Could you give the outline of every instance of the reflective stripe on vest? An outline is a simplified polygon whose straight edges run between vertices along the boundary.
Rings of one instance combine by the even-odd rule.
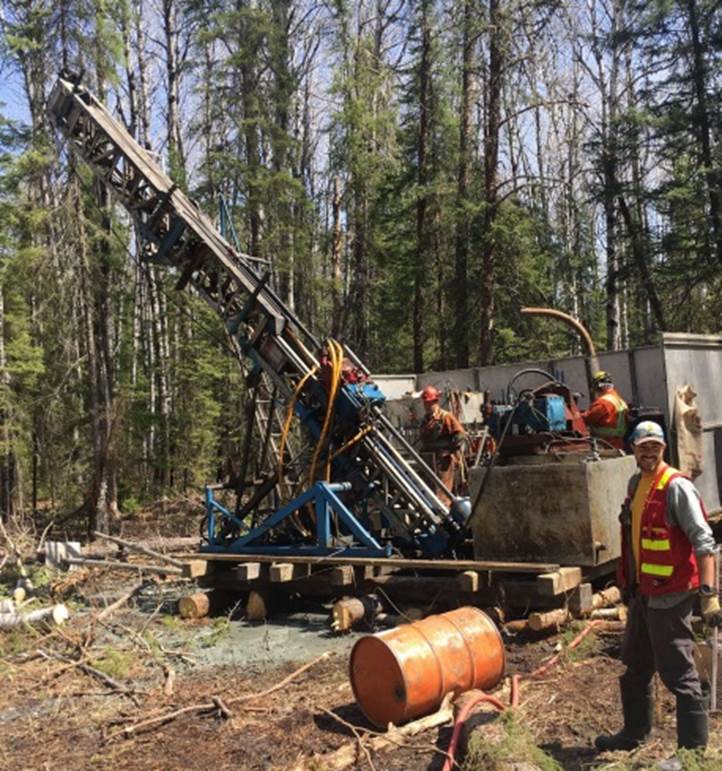
[[[616,424],[614,427],[602,426],[595,426],[591,427],[591,433],[595,436],[606,437],[623,437],[626,432],[626,420],[625,418],[627,407],[626,403],[620,397],[615,394],[607,392],[601,395],[599,398],[611,404],[614,408],[616,412]]]
[[[671,565],[659,565],[647,563],[641,563],[641,573],[654,576],[665,577],[670,577],[674,571],[674,567]]]
[[[641,550],[663,553],[669,553],[671,549],[671,542],[668,528],[652,527],[647,528],[653,537],[641,537]],[[640,573],[661,578],[670,578],[674,571],[674,566],[670,564],[659,564],[654,562],[644,561],[640,564]],[[662,471],[653,482],[649,492],[666,490],[672,476],[679,473],[675,468],[665,465]],[[647,502],[644,504],[646,510]]]

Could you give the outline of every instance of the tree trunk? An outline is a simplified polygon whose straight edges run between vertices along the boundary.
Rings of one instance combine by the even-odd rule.
[[[416,204],[416,258],[414,268],[413,329],[413,372],[424,372],[424,360],[426,287],[429,269],[429,238],[427,218],[429,173],[428,160],[431,103],[431,30],[428,16],[429,12],[429,0],[422,0],[420,10],[421,49],[418,67],[419,97],[419,119],[417,155],[418,169],[417,173],[418,189]]]
[[[470,173],[471,137],[472,81],[474,65],[474,37],[472,29],[473,7],[471,0],[464,0],[463,9],[463,40],[461,82],[461,102],[459,122],[459,154],[457,180],[454,297],[454,350],[456,367],[465,368],[469,366],[468,303],[468,266],[469,232],[468,196]]]
[[[335,338],[340,337],[343,312],[342,304],[343,298],[343,280],[341,266],[341,261],[343,238],[341,224],[341,200],[338,176],[334,176],[332,186],[332,222],[331,245],[331,281],[332,303],[331,336]]]
[[[712,133],[708,102],[708,77],[703,45],[700,35],[697,0],[685,0],[689,19],[693,63],[692,76],[694,91],[693,126],[698,133],[700,155],[705,174],[710,210],[710,221],[717,262],[722,265],[722,217],[720,187],[719,161],[713,157],[712,140]]]
[[[168,147],[169,177],[184,188],[186,183],[185,164],[185,159],[179,113],[180,100],[179,43],[177,0],[162,0],[162,20],[166,61],[167,115],[167,135]]]
[[[496,262],[497,238],[495,233],[498,210],[498,161],[501,124],[501,98],[502,82],[505,66],[505,56],[504,39],[505,21],[502,8],[502,0],[489,0],[489,25],[490,31],[487,94],[487,111],[484,135],[484,210],[482,240],[481,313],[479,350],[479,366],[485,366],[493,362],[493,333],[495,310]]]

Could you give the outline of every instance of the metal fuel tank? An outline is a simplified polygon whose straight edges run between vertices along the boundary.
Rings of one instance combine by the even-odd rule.
[[[390,723],[397,725],[435,710],[441,703],[446,694],[452,692],[460,693],[470,689],[489,689],[498,684],[504,672],[505,655],[500,632],[487,614],[475,607],[464,607],[362,638],[354,645],[350,660],[350,680],[357,702],[368,719],[376,726],[385,727]]]

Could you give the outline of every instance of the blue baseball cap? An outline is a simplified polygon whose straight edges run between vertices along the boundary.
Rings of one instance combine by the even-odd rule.
[[[662,428],[657,422],[646,420],[639,423],[634,429],[629,440],[632,445],[636,445],[646,441],[653,441],[666,445],[664,432]]]

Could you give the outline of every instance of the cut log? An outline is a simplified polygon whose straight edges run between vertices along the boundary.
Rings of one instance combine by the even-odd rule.
[[[530,628],[534,631],[539,631],[561,625],[567,622],[570,618],[569,611],[565,608],[561,608],[545,612],[537,612],[529,614],[528,623]]]
[[[615,585],[593,595],[592,604],[593,609],[597,609],[614,605],[622,600],[620,588],[616,587]]]
[[[178,611],[181,618],[188,619],[196,619],[204,617],[209,614],[210,604],[208,594],[201,592],[190,594],[179,599],[178,604]]]
[[[19,613],[17,612],[0,614],[0,629],[11,629],[19,626],[23,624],[32,624],[40,622],[51,623],[55,625],[62,625],[70,616],[68,609],[64,604],[58,604],[52,607],[44,608],[26,613]]]
[[[592,611],[590,617],[592,619],[601,619],[615,621],[626,621],[627,617],[627,608],[621,605],[609,608],[599,608]]]
[[[361,599],[353,597],[351,598],[344,598],[334,603],[331,614],[331,626],[334,631],[341,632],[345,632],[350,630],[356,625],[363,622],[366,617],[367,609]]]
[[[255,622],[265,621],[269,616],[272,610],[273,604],[273,596],[268,592],[263,592],[256,590],[251,590],[247,600],[245,612],[247,620]]]
[[[512,633],[516,633],[528,630],[528,619],[519,619],[517,620],[513,620],[505,623],[504,628],[507,632]]]

